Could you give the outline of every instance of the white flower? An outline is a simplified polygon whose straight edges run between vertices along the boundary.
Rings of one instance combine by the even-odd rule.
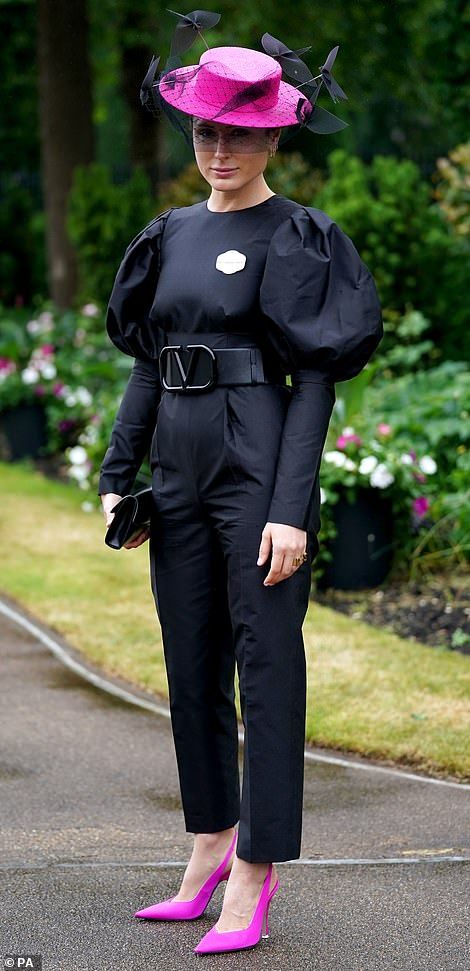
[[[82,464],[78,465],[73,465],[68,471],[69,476],[79,481],[83,480],[87,478],[89,474],[89,469],[88,464]]]
[[[92,396],[86,387],[78,387],[75,391],[75,396],[78,402],[84,405],[90,405],[92,401]]]
[[[81,503],[81,509],[86,512],[92,512],[95,508],[93,504],[89,501],[86,500]]]
[[[76,395],[72,392],[65,397],[65,404],[69,407],[73,407],[77,402]]]
[[[88,303],[81,308],[81,311],[84,316],[90,317],[94,317],[98,315],[99,311],[98,307],[92,303]]]
[[[385,488],[394,481],[394,477],[387,467],[384,463],[379,463],[370,476],[370,482],[373,487],[381,488]]]
[[[51,363],[47,362],[42,365],[41,372],[43,377],[47,379],[53,379],[57,374],[57,369],[55,365]]]
[[[87,425],[83,432],[80,433],[78,440],[81,444],[95,444],[98,439],[98,430],[96,426],[91,424]]]
[[[41,331],[41,327],[38,321],[34,319],[27,322],[26,326],[26,330],[30,333],[34,335]]]
[[[350,435],[355,434],[355,429],[351,426],[347,426],[342,429],[341,435]]]
[[[378,459],[373,455],[369,455],[361,459],[358,470],[360,474],[369,475],[377,467],[378,463]]]
[[[74,465],[80,465],[88,461],[88,456],[86,450],[82,446],[78,445],[71,448],[68,455],[70,462]]]
[[[321,504],[325,502],[326,500],[326,495],[325,491],[321,486],[320,488],[320,502]]]
[[[344,453],[337,450],[332,450],[324,453],[324,459],[329,462],[333,463],[336,467],[344,467],[346,460],[346,456]]]
[[[37,370],[30,367],[26,367],[22,372],[21,376],[22,380],[25,384],[31,384],[36,383],[39,379],[39,374]]]
[[[413,464],[413,460],[410,454],[408,453],[403,453],[401,456],[401,463],[405,465],[411,465]]]
[[[344,468],[347,470],[352,471],[356,469],[357,467],[355,462],[349,458],[347,457],[344,463]]]
[[[426,474],[434,474],[437,470],[437,465],[435,461],[432,457],[428,455],[424,455],[420,460],[418,464],[422,472]]]

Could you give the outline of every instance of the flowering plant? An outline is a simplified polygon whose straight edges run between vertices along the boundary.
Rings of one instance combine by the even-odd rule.
[[[88,478],[92,470],[92,462],[84,453],[87,448],[100,454],[102,447],[100,440],[107,397],[115,398],[109,390],[120,384],[120,376],[112,346],[107,338],[99,308],[94,304],[86,304],[78,311],[57,312],[53,309],[45,309],[31,319],[23,315],[9,313],[2,321],[2,334],[0,342],[0,412],[22,405],[37,403],[44,409],[47,422],[47,443],[41,450],[43,454],[56,455],[64,454],[67,461],[66,473],[83,488],[89,488]]]
[[[410,552],[419,532],[429,527],[433,521],[433,504],[438,494],[437,481],[434,477],[438,468],[435,459],[429,454],[418,455],[411,442],[405,444],[403,438],[396,439],[391,425],[380,421],[369,430],[365,430],[358,434],[353,426],[344,426],[334,442],[335,448],[324,450],[320,474],[322,537],[333,537],[335,533],[331,508],[341,497],[352,503],[360,490],[381,490],[382,495],[390,500],[394,520],[395,544],[401,555]]]

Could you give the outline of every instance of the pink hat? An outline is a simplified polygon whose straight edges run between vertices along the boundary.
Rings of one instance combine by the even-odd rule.
[[[213,27],[220,19],[220,14],[198,10],[185,15],[170,11],[178,17],[168,60],[163,70],[156,74],[160,58],[153,57],[141,87],[141,103],[156,116],[163,111],[170,120],[189,140],[191,115],[223,124],[259,128],[285,128],[278,143],[282,143],[302,128],[319,133],[335,132],[346,126],[345,122],[315,104],[323,83],[334,101],[348,98],[330,73],[339,47],[331,51],[317,76],[313,77],[308,66],[297,56],[311,48],[294,51],[266,32],[262,37],[263,52],[244,47],[228,46],[209,48],[202,53],[198,64],[183,66],[181,56],[199,36],[205,41],[201,30]],[[298,80],[298,85],[287,82],[285,76]]]
[[[162,77],[159,84],[160,95],[170,104],[184,112],[208,119],[218,119],[221,123],[254,127],[272,127],[285,126],[298,123],[296,112],[298,104],[308,105],[308,100],[300,95],[296,88],[282,80],[282,68],[276,60],[265,53],[242,47],[227,46],[209,49],[202,54],[198,65],[171,70]],[[258,88],[256,99],[253,94],[255,84]],[[246,102],[243,96],[246,92],[248,96]]]

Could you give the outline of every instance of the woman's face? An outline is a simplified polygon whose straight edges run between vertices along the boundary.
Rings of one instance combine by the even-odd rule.
[[[270,149],[276,147],[280,129],[251,128],[242,126],[228,125],[199,118],[194,116],[192,122],[193,144],[197,165],[202,175],[212,187],[219,190],[230,189],[239,189],[264,171],[267,164]]]

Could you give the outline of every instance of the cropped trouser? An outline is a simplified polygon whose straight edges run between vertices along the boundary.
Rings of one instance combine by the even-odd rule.
[[[302,628],[309,600],[312,554],[317,554],[316,534],[307,531],[307,560],[289,577],[265,588],[263,581],[270,569],[271,555],[261,567],[256,564],[273,488],[277,457],[290,390],[280,385],[266,384],[250,386],[217,386],[199,394],[163,391],[150,453],[154,510],[149,547],[151,584],[161,628],[168,681],[171,720],[186,830],[193,833],[220,831],[239,822],[237,855],[249,862],[280,861],[299,858],[301,845],[306,697],[306,665]],[[240,703],[244,727],[243,776],[241,798],[238,765],[238,737],[234,687],[235,665],[238,671]]]

